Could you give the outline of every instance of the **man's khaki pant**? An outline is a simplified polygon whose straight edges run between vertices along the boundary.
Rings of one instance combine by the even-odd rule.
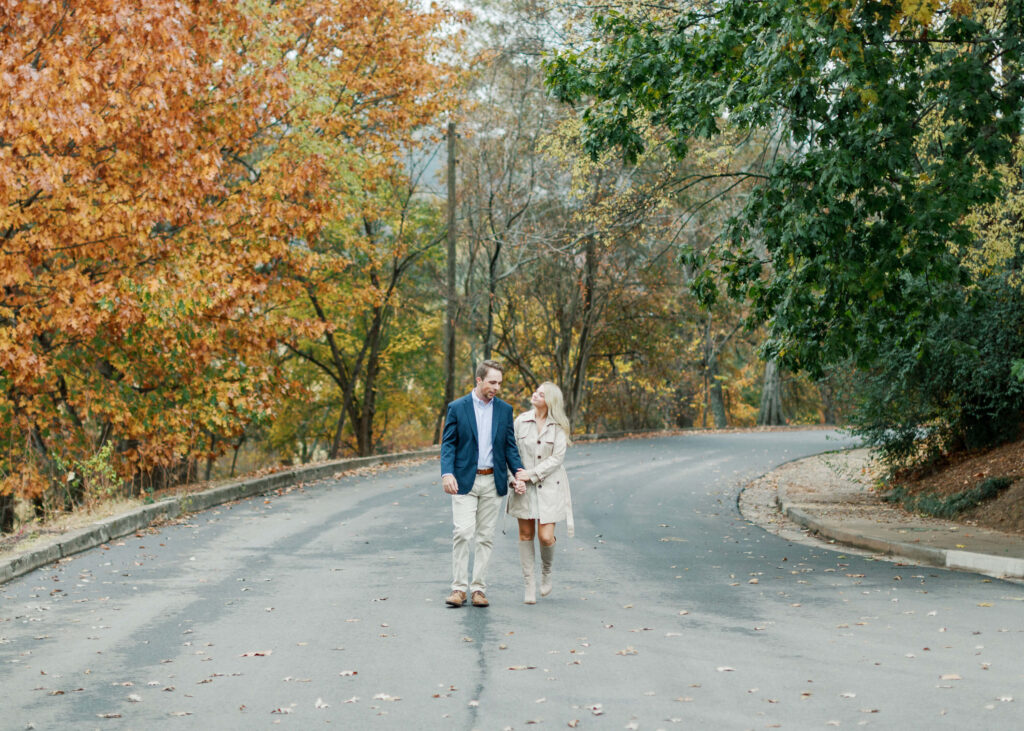
[[[494,534],[501,505],[501,498],[497,493],[493,475],[478,475],[469,494],[452,496],[453,524],[453,570],[452,589],[469,593],[486,590],[486,572],[492,551]],[[472,586],[469,582],[469,542],[475,538]]]

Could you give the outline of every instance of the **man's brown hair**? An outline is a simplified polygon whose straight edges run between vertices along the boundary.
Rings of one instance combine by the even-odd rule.
[[[484,379],[490,370],[496,370],[500,373],[504,374],[504,367],[500,362],[493,360],[485,360],[478,365],[475,372],[476,378]]]

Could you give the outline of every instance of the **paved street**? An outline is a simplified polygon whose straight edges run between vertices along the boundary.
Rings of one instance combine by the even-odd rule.
[[[0,586],[0,729],[308,728],[395,729],[759,729],[764,728],[1017,729],[1024,700],[1024,586],[967,573],[893,563],[783,540],[742,519],[735,504],[742,484],[786,461],[847,444],[837,433],[813,430],[675,436],[578,444],[567,458],[576,518],[576,538],[568,539],[560,525],[553,595],[523,606],[513,521],[496,540],[487,609],[444,607],[450,573],[450,500],[441,490],[437,460],[377,470],[225,506],[90,551]]]

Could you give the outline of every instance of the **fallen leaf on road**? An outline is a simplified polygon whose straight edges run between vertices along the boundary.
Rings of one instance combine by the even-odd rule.
[[[318,698],[315,703],[315,709],[324,709],[329,708],[329,705],[323,702],[322,698]]]
[[[521,665],[514,666],[508,667],[508,670],[518,671],[525,670],[529,670],[536,669],[536,666]]]
[[[354,670],[344,670],[339,673],[340,676],[354,676],[358,674],[358,671]]]
[[[948,674],[944,674],[940,676],[940,680],[960,680],[962,679],[960,675],[953,673]]]
[[[272,654],[272,650],[265,651],[254,651],[243,653],[240,657],[261,657],[268,656]]]

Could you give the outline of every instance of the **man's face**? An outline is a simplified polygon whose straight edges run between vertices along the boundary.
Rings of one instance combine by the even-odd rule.
[[[478,397],[484,402],[488,402],[499,393],[502,383],[503,375],[500,371],[490,368],[484,378],[477,377],[475,390]]]

